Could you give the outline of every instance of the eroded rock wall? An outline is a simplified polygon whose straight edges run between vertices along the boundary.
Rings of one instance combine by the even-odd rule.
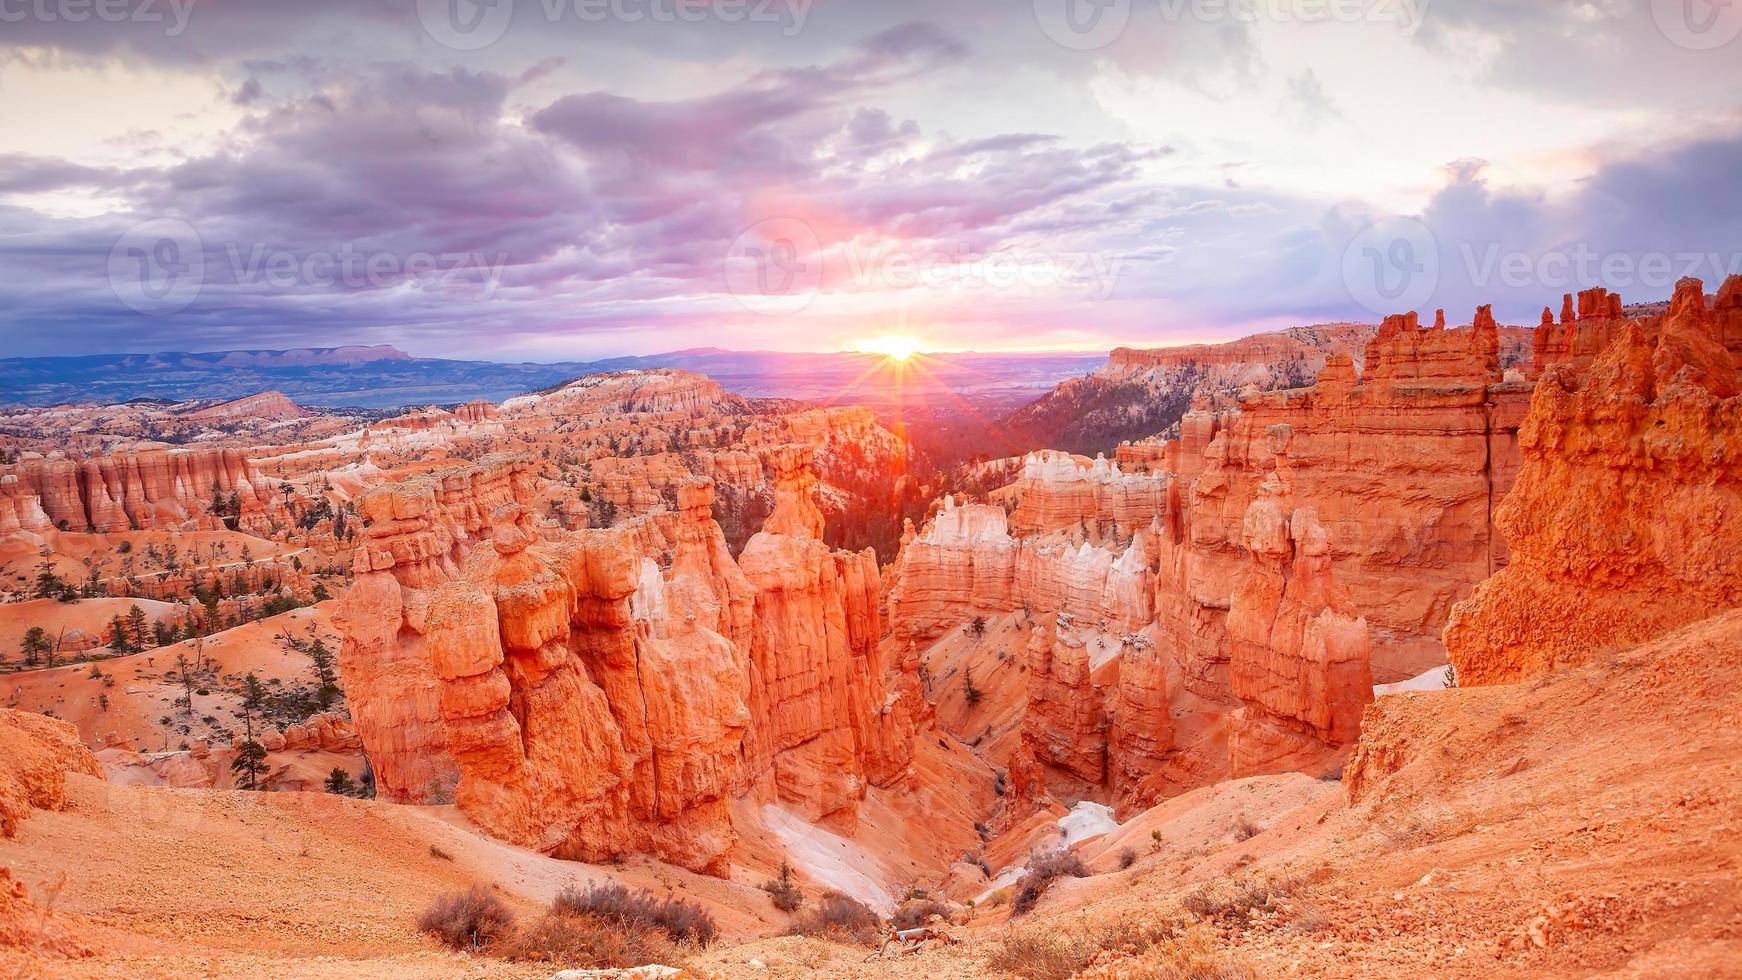
[[[260,526],[267,508],[274,503],[272,488],[241,450],[224,448],[166,449],[148,448],[77,460],[64,458],[30,459],[0,471],[0,533],[38,533],[57,528],[73,531],[117,532],[138,529],[220,528],[220,518],[210,513],[214,494],[227,506],[232,493],[238,501],[242,529]]]
[[[1553,346],[1538,348],[1547,361],[1520,436],[1523,462],[1516,487],[1498,510],[1497,523],[1512,547],[1513,561],[1457,607],[1445,636],[1462,684],[1502,683],[1538,675],[1654,636],[1742,603],[1742,411],[1737,360],[1730,347],[1742,325],[1742,277],[1730,277],[1709,309],[1699,280],[1684,279],[1664,317],[1615,323],[1616,299],[1582,293],[1580,316]]]

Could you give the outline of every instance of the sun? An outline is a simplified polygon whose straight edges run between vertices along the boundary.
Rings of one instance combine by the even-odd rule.
[[[901,335],[883,335],[862,340],[856,344],[856,349],[863,352],[881,354],[894,361],[903,362],[924,351],[921,343],[913,337]]]

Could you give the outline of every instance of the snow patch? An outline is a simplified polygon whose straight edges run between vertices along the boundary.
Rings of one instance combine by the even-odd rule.
[[[1088,801],[1081,801],[1069,813],[1057,822],[1064,834],[1063,845],[1070,847],[1081,841],[1117,830],[1120,826],[1113,816],[1112,807]]]
[[[1419,675],[1402,681],[1374,686],[1373,691],[1375,697],[1385,694],[1408,691],[1428,691],[1449,689],[1448,666],[1439,666]]]
[[[1062,834],[1060,845],[1067,850],[1082,841],[1118,830],[1121,825],[1114,819],[1112,807],[1088,801],[1081,801],[1056,822]],[[982,903],[998,890],[1015,885],[1028,870],[1027,862],[1006,869],[991,879],[987,887],[975,900],[977,904]]]
[[[883,883],[885,875],[881,864],[859,844],[814,825],[772,803],[762,808],[763,820],[780,840],[793,864],[819,883],[857,899],[886,916],[896,908],[893,897]]]

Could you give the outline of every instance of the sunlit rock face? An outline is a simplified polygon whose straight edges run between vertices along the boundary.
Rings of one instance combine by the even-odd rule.
[[[1498,509],[1497,522],[1512,548],[1513,561],[1456,608],[1445,638],[1461,684],[1506,683],[1660,635],[1667,630],[1742,604],[1742,570],[1735,561],[1742,535],[1742,416],[1736,349],[1742,346],[1742,277],[1730,277],[1709,308],[1699,280],[1683,279],[1665,316],[1618,321],[1619,300],[1607,294],[1581,293],[1580,315],[1541,347],[1543,373],[1520,434],[1523,462],[1515,490]]]
[[[1492,517],[1518,475],[1518,429],[1530,400],[1530,385],[1501,364],[1525,350],[1520,331],[1501,328],[1483,307],[1468,326],[1424,325],[1414,314],[1386,318],[1356,356],[1327,352],[1315,384],[1200,401],[1171,440],[1121,447],[1119,464],[1047,452],[1026,457],[1018,482],[994,495],[1003,505],[949,501],[908,539],[890,574],[890,617],[896,634],[923,644],[976,617],[1026,610],[1038,635],[1029,649],[1024,744],[1038,765],[1081,793],[1090,785],[1137,803],[1227,774],[1325,768],[1346,751],[1374,680],[1399,681],[1445,662],[1441,636],[1452,606],[1509,559]],[[1073,633],[1105,638],[1119,648],[1103,661],[1077,654]],[[1204,721],[1183,737],[1171,715],[1188,702]],[[1204,735],[1205,724],[1226,724],[1226,738]],[[1062,612],[1070,629],[1049,625]]]
[[[384,798],[423,803],[453,793],[460,808],[489,833],[547,852],[590,861],[642,851],[694,870],[725,874],[735,839],[727,804],[736,796],[757,794],[805,816],[851,826],[868,786],[898,779],[908,768],[919,691],[912,675],[890,677],[879,652],[879,572],[872,554],[831,551],[820,539],[823,528],[808,451],[778,453],[775,511],[735,561],[712,514],[713,487],[704,481],[682,487],[676,508],[605,530],[565,531],[538,523],[526,505],[538,491],[529,463],[505,457],[380,488],[362,500],[368,522],[352,588],[341,610],[345,636],[340,662],[357,724]]]
[[[267,481],[242,450],[222,448],[173,449],[141,448],[94,458],[78,459],[62,458],[32,459],[0,469],[0,533],[40,533],[58,528],[73,531],[119,532],[144,529],[215,529],[225,526],[220,515],[211,512],[215,497],[227,508],[233,494],[239,507],[239,525],[246,530],[263,525],[268,509],[278,504]]]

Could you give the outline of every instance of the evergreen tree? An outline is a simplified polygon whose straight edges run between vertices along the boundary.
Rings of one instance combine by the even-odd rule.
[[[335,766],[329,774],[325,782],[325,788],[328,793],[346,796],[354,796],[357,792],[357,787],[348,771],[341,767]]]
[[[33,667],[37,664],[39,657],[50,652],[52,648],[52,643],[47,636],[46,632],[41,626],[34,626],[27,630],[21,642],[21,651],[26,667]]]
[[[150,634],[148,629],[146,613],[139,605],[132,604],[127,614],[127,622],[131,644],[135,652],[142,650],[146,647]]]
[[[248,673],[244,680],[243,699],[242,703],[247,738],[250,742],[254,739],[253,714],[262,709],[266,701],[266,693],[265,688],[254,673]]]
[[[237,755],[230,767],[232,772],[240,776],[245,782],[245,788],[251,790],[258,789],[259,778],[267,772],[266,750],[251,737],[237,746]]]
[[[309,645],[306,651],[312,662],[319,684],[318,699],[323,708],[331,705],[342,693],[337,683],[337,676],[334,664],[334,655],[318,636]]]
[[[130,644],[126,626],[121,617],[116,614],[110,625],[110,633],[109,648],[117,655],[124,655],[130,652]]]

